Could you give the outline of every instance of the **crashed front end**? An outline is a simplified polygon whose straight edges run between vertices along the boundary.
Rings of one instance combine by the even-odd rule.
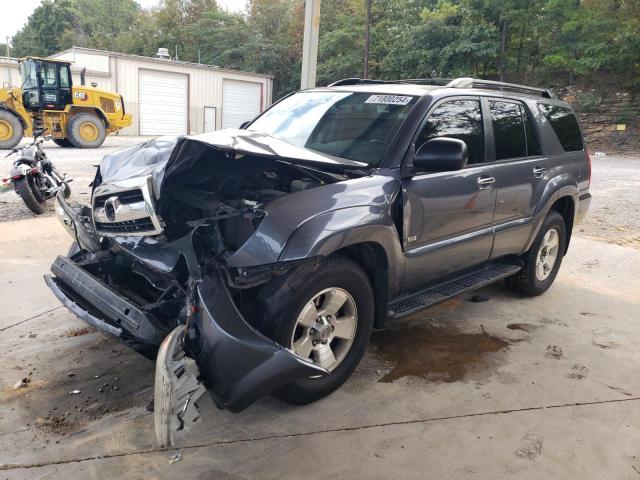
[[[261,332],[263,310],[255,299],[262,285],[312,262],[314,258],[279,263],[278,256],[290,231],[269,219],[269,204],[291,194],[341,180],[340,175],[285,162],[277,147],[247,133],[237,132],[233,138],[158,140],[105,158],[96,176],[91,206],[69,206],[60,196],[57,201],[58,215],[75,241],[67,257],[57,257],[44,281],[62,303],[86,322],[112,335],[152,359],[157,354],[155,389],[155,419],[158,442],[171,445],[174,433],[188,426],[198,418],[196,399],[207,389],[216,405],[237,413],[262,397],[297,379],[327,374],[325,369],[299,357]]]

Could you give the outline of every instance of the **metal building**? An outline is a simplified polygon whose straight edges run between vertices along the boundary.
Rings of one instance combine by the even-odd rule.
[[[156,58],[76,47],[51,55],[51,58],[71,61],[74,84],[80,84],[80,71],[86,67],[86,83],[95,83],[99,88],[120,93],[124,96],[126,112],[133,114],[133,125],[120,131],[122,135],[162,135],[195,134],[222,128],[237,127],[244,121],[252,119],[271,104],[273,78],[270,76],[225,69],[220,67],[172,60],[167,58]],[[0,81],[19,86],[19,74],[16,61],[3,58],[0,62]]]

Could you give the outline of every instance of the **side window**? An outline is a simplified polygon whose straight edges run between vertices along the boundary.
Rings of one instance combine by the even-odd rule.
[[[539,108],[551,125],[565,151],[579,151],[583,149],[583,144],[577,120],[571,109],[561,106],[546,104],[538,104]]]
[[[489,108],[491,113],[495,144],[496,160],[525,157],[527,156],[527,146],[524,126],[521,108],[518,104],[498,101],[489,101]]]
[[[71,86],[70,83],[69,67],[66,65],[60,65],[60,87],[63,88],[68,88]]]
[[[57,88],[56,71],[56,64],[44,64],[41,69],[41,77],[43,84],[43,88]]]
[[[438,137],[447,137],[459,139],[466,143],[469,156],[468,164],[479,163],[484,160],[484,135],[480,102],[476,100],[454,100],[439,105],[430,115],[416,142],[416,151],[429,140]]]
[[[527,156],[541,155],[541,150],[539,142],[537,137],[530,117],[527,112],[525,108],[521,106],[522,115],[524,120],[527,145]]]

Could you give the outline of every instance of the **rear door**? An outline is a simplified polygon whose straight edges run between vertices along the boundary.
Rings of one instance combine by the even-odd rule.
[[[496,258],[510,254],[518,254],[522,252],[533,226],[533,214],[548,178],[548,159],[542,155],[537,130],[528,108],[524,103],[510,99],[484,98],[483,103],[485,114],[489,119],[489,141],[493,142],[495,186],[496,194],[496,205],[493,222],[495,240],[491,257]]]
[[[423,124],[415,141],[417,151],[421,145],[432,138],[445,137],[461,139],[467,144],[469,159],[467,167],[461,170],[450,172],[417,172],[411,177],[403,180],[404,222],[403,226],[406,263],[404,291],[417,290],[444,277],[489,260],[493,239],[491,226],[496,198],[493,167],[484,163],[487,156],[485,138],[486,123],[482,114],[480,98],[476,97],[464,97],[453,99],[446,99],[435,106]]]

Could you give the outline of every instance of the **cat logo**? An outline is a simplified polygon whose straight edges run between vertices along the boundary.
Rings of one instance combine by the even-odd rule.
[[[87,99],[87,93],[83,91],[75,91],[73,97],[75,98],[73,99],[78,99],[83,101]]]

